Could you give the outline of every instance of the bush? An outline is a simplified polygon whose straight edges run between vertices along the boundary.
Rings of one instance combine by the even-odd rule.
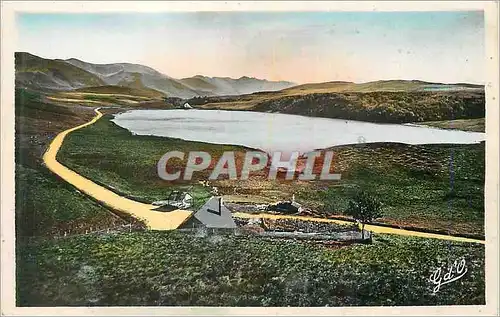
[[[381,204],[378,200],[366,193],[361,191],[356,194],[353,199],[348,202],[348,206],[346,210],[346,214],[351,216],[362,224],[362,237],[364,240],[364,230],[365,224],[373,221],[373,220],[382,216],[381,209]]]

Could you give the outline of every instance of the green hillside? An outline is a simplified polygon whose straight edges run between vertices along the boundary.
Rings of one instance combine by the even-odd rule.
[[[485,280],[484,259],[484,246],[427,239],[377,235],[372,245],[359,245],[339,249],[309,245],[295,241],[273,241],[251,237],[221,236],[217,235],[205,237],[173,232],[142,232],[81,235],[50,241],[38,241],[22,247],[18,255],[18,306],[104,306],[108,305],[185,306],[381,306],[408,305],[485,305],[484,287]],[[445,268],[455,260],[464,258],[470,273],[454,284],[444,285],[438,294],[433,294],[429,277],[436,268]]]
[[[80,88],[75,90],[76,92],[89,93],[101,94],[124,95],[137,96],[155,98],[161,98],[165,96],[164,94],[156,90],[143,87],[141,88],[134,88],[130,87],[118,86],[107,85],[105,86],[100,86]]]
[[[445,120],[485,118],[485,94],[483,89],[461,89],[453,91],[430,91],[410,89],[398,91],[379,90],[369,91],[339,91],[352,84],[346,83],[336,83],[334,84],[320,84],[321,92],[313,85],[276,92],[266,92],[247,95],[224,97],[213,97],[193,98],[187,101],[192,105],[206,109],[237,110],[284,113],[317,117],[334,118],[355,120],[384,123],[401,123]],[[377,85],[371,86],[367,84],[358,89],[372,89]]]
[[[50,76],[54,80],[53,87],[56,90],[58,85],[57,81],[67,82],[71,87],[77,83],[88,86],[97,86],[104,85],[104,82],[96,76],[82,69],[60,60],[44,59],[28,53],[22,52],[15,52],[15,64],[16,74],[21,73],[42,73]]]
[[[319,93],[348,92],[375,92],[379,91],[394,92],[423,91],[441,91],[445,90],[449,91],[466,90],[473,90],[480,91],[484,90],[484,86],[480,85],[466,84],[462,83],[452,84],[435,83],[416,80],[380,80],[366,83],[358,83],[339,81],[305,84],[282,90],[284,94],[289,95]]]

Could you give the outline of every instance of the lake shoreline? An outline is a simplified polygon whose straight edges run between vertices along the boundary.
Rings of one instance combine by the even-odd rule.
[[[342,173],[342,180],[334,182],[268,181],[257,178],[247,181],[215,180],[211,186],[217,186],[221,195],[242,195],[251,194],[259,201],[273,201],[290,199],[294,193],[298,201],[315,210],[314,217],[341,215],[352,191],[356,188],[363,188],[384,201],[386,216],[384,221],[398,226],[426,228],[432,230],[451,230],[450,234],[482,234],[484,217],[484,165],[484,144],[461,144],[412,145],[389,143],[371,144],[347,145],[334,147],[335,169]],[[64,164],[88,178],[112,186],[121,192],[146,201],[163,200],[170,190],[185,190],[189,187],[193,195],[203,200],[210,196],[208,187],[201,187],[199,180],[206,180],[211,171],[198,172],[192,182],[166,182],[159,179],[155,167],[161,156],[169,151],[204,151],[217,159],[225,151],[245,152],[249,148],[189,141],[165,137],[131,135],[129,131],[111,122],[111,115],[107,115],[91,127],[83,129],[68,136],[59,157]],[[458,168],[454,173],[454,190],[450,188],[450,153],[453,153],[453,165]],[[95,160],[95,154],[87,155],[89,148],[97,148],[104,159]]]
[[[115,115],[112,122],[136,135],[145,135],[183,139],[187,141],[204,142],[213,144],[242,146],[267,152],[297,152],[305,153],[320,149],[331,148],[337,146],[346,145],[380,143],[400,143],[413,145],[422,144],[466,144],[479,143],[485,140],[485,133],[456,130],[450,130],[437,127],[409,124],[376,123],[363,121],[310,117],[298,115],[244,111],[208,110],[151,110],[142,109],[121,112]]]

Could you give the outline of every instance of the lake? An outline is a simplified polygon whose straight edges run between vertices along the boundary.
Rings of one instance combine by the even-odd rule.
[[[115,116],[113,122],[137,135],[152,135],[219,144],[241,145],[269,152],[277,151],[290,152],[295,151],[306,152],[338,145],[379,142],[396,142],[409,144],[468,143],[475,143],[485,140],[485,133],[470,132],[397,124],[382,124],[340,119],[332,119],[283,114],[242,111],[200,110],[132,110]]]

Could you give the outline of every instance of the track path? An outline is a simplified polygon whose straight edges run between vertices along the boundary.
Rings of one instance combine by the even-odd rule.
[[[464,242],[479,243],[483,244],[486,242],[482,240],[439,234],[428,233],[403,229],[367,224],[364,229],[376,233],[395,234],[400,235],[439,239],[453,241]],[[291,219],[327,223],[334,223],[347,225],[351,225],[354,223],[352,222],[334,219],[318,218],[303,216],[284,215],[266,214],[263,213],[259,214],[251,214],[238,212],[233,214],[235,217],[248,218],[282,219]]]
[[[193,212],[183,210],[177,210],[169,212],[159,212],[154,210],[157,206],[141,203],[121,196],[104,187],[99,185],[71,170],[57,161],[56,156],[66,136],[70,133],[74,131],[90,125],[94,123],[102,117],[102,113],[98,109],[94,109],[97,115],[90,121],[86,123],[64,131],[57,135],[51,143],[43,158],[45,164],[50,170],[82,192],[112,209],[128,214],[133,217],[144,222],[150,229],[159,230],[170,230],[178,228]],[[377,233],[395,234],[400,235],[439,239],[453,241],[480,243],[484,244],[485,241],[475,239],[446,235],[421,232],[375,225],[366,225],[364,229]],[[299,216],[266,214],[251,214],[238,212],[233,214],[235,217],[246,218],[289,219],[293,219],[327,223],[352,224],[351,222],[333,219],[319,218]]]
[[[177,210],[166,213],[152,210],[159,207],[157,206],[142,203],[123,197],[104,187],[99,185],[71,170],[57,161],[56,156],[66,136],[70,133],[74,131],[90,125],[94,123],[102,117],[102,113],[98,109],[94,109],[97,115],[90,121],[86,123],[64,131],[58,134],[53,140],[44,155],[43,160],[45,164],[50,170],[82,192],[90,196],[101,203],[114,210],[128,214],[133,217],[144,222],[148,228],[158,230],[168,230],[175,229],[190,216],[192,212],[184,210]]]

